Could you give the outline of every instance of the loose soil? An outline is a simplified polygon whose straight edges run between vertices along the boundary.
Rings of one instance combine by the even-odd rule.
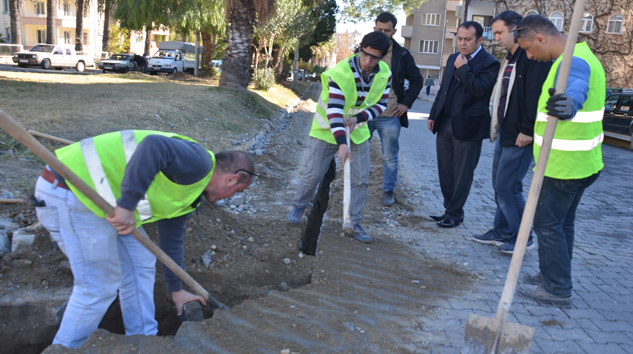
[[[189,218],[186,235],[185,260],[187,272],[215,298],[228,306],[234,306],[248,299],[266,297],[273,291],[284,291],[310,284],[316,258],[299,254],[300,228],[287,222],[285,218],[295,191],[292,183],[300,178],[307,151],[307,133],[320,88],[315,84],[305,91],[305,97],[297,106],[287,107],[289,113],[272,113],[270,117],[257,119],[257,129],[251,129],[239,143],[232,140],[233,148],[251,150],[260,177],[249,189],[231,199],[214,205],[206,204]],[[56,330],[52,325],[58,321],[72,285],[72,276],[65,257],[50,239],[47,231],[37,227],[35,242],[31,251],[19,254],[6,254],[0,263],[0,340],[3,344],[0,352],[39,353],[49,345]],[[386,227],[385,219],[394,219],[402,226],[415,226],[420,218],[412,214],[405,188],[394,208],[380,208],[382,172],[378,142],[374,139],[372,146],[373,163],[369,197],[364,215],[369,226]],[[24,197],[30,190],[43,165],[29,157],[0,158],[0,177],[10,183],[2,187]],[[174,336],[180,325],[170,296],[165,290],[161,267],[159,265],[155,289],[156,309],[160,336]],[[9,217],[23,226],[34,225],[36,221],[33,207],[27,203],[0,206],[0,218]],[[323,228],[340,229],[341,201],[341,180],[337,175]],[[118,303],[114,302],[100,327],[112,333],[124,333]],[[210,135],[205,146],[215,149],[212,143],[215,136],[214,130],[200,131],[201,121],[192,119],[180,119],[177,125],[179,131]],[[62,125],[54,130],[57,134],[74,139],[91,135],[89,124],[73,125],[72,134],[61,134],[71,129]],[[169,343],[153,341],[143,352],[162,353],[174,352]],[[463,280],[464,274],[447,269],[444,276]],[[107,344],[92,341],[92,352],[100,352],[93,345],[102,346],[101,352],[108,352]],[[212,261],[207,269],[201,257],[211,251]],[[156,228],[150,224],[145,228],[152,239],[156,239]],[[48,353],[74,352],[55,346],[48,349]],[[205,310],[205,317],[212,317],[212,311]]]

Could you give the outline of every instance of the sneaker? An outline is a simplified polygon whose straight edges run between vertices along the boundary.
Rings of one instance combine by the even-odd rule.
[[[508,239],[503,237],[496,231],[492,229],[487,232],[483,234],[479,235],[473,235],[472,238],[473,241],[484,244],[489,244],[497,246],[502,246]]]
[[[363,243],[370,243],[374,242],[373,238],[368,235],[365,231],[360,224],[355,224],[353,227],[354,234],[354,238],[359,241]]]
[[[499,251],[505,254],[507,254],[512,255],[514,251],[515,245],[517,238],[512,238],[510,241],[506,242],[501,245],[498,246]],[[535,248],[535,245],[533,241],[533,236],[530,235],[526,246],[526,250],[530,250]]]
[[[523,281],[521,281],[525,284],[534,285],[540,285],[541,283],[541,276],[540,272],[539,272],[532,275],[527,274],[523,277]]]
[[[382,205],[385,206],[393,206],[395,202],[394,192],[392,191],[385,191],[383,192],[382,201]]]
[[[287,217],[288,220],[293,223],[300,223],[301,221],[301,217],[305,208],[301,208],[294,206],[293,207]]]
[[[522,296],[533,300],[539,303],[561,306],[562,307],[570,307],[572,304],[572,297],[560,297],[550,293],[543,289],[541,285],[531,285],[521,284],[518,290],[518,294]]]

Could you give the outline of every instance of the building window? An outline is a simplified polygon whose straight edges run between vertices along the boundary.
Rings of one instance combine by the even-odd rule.
[[[555,11],[550,15],[549,20],[554,24],[558,31],[562,31],[563,27],[564,18],[561,12]]]
[[[66,2],[64,2],[63,5],[63,15],[66,16],[72,16],[71,12],[71,8],[70,3]]]
[[[592,32],[593,26],[593,16],[589,13],[584,13],[583,16],[581,24],[580,32],[584,33],[588,33]]]
[[[6,41],[7,43],[11,43],[11,29],[10,27],[6,27],[5,30],[5,35]]]
[[[438,13],[423,13],[422,16],[422,22],[421,24],[425,26],[439,26],[440,22],[440,14]]]
[[[37,43],[46,43],[46,31],[44,30],[37,30]]]
[[[64,33],[64,44],[71,44],[71,36],[70,32],[66,31]]]
[[[3,5],[3,13],[9,13],[10,9],[9,4],[9,0],[4,0],[3,3],[4,7]]]
[[[87,45],[89,44],[88,41],[88,33],[86,32],[84,32],[82,33],[83,45]]]
[[[618,14],[614,14],[616,15],[612,15],[609,19],[607,33],[621,34],[622,32],[623,17]]]
[[[35,11],[36,15],[46,15],[46,4],[43,2],[36,2],[35,5]]]
[[[534,10],[530,10],[525,13],[525,17],[529,16],[530,15],[538,15],[538,12]]]
[[[438,53],[438,49],[439,41],[427,40],[421,40],[420,43],[419,52],[425,54],[436,54]]]

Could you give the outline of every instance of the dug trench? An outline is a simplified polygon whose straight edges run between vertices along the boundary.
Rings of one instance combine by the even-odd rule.
[[[205,322],[180,324],[162,278],[162,267],[158,266],[155,289],[156,317],[159,323],[159,337],[134,340],[125,336],[118,301],[112,304],[100,327],[84,346],[90,352],[125,352],[141,350],[148,353],[191,352],[212,351],[199,342],[203,338],[214,337],[213,348],[236,352],[275,351],[290,347],[296,352],[310,347],[314,351],[380,351],[384,348],[403,352],[423,350],[424,342],[416,331],[422,331],[418,318],[434,308],[435,300],[449,292],[457,294],[470,286],[472,280],[469,274],[439,260],[426,257],[399,240],[397,233],[425,232],[414,193],[406,188],[406,176],[402,176],[395,207],[381,207],[382,165],[378,138],[372,141],[372,166],[368,199],[364,215],[365,227],[378,241],[369,247],[341,235],[342,195],[342,169],[338,168],[322,230],[318,257],[299,254],[299,242],[304,226],[287,223],[286,218],[308,152],[308,132],[319,87],[312,85],[299,105],[281,119],[283,128],[266,135],[266,143],[253,153],[259,177],[253,185],[244,192],[216,205],[206,204],[189,218],[186,232],[185,263],[187,272],[218,300],[233,309],[226,311],[205,310]],[[57,346],[49,346],[56,331],[72,286],[72,276],[65,257],[44,229],[38,228],[33,206],[25,203],[2,207],[2,214],[23,226],[33,225],[36,240],[29,252],[4,255],[0,268],[0,353],[57,353],[76,352]],[[149,224],[145,230],[156,241],[156,228]],[[379,321],[369,315],[362,316],[365,311],[380,316]],[[38,172],[35,165],[32,172],[34,179]],[[297,313],[284,314],[290,308]]]

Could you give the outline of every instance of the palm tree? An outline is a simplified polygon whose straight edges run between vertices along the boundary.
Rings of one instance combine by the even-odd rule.
[[[85,0],[76,0],[77,9],[76,12],[76,17],[75,50],[78,52],[83,52],[83,22],[84,6]]]
[[[250,71],[251,57],[251,45],[253,41],[254,26],[257,15],[260,21],[264,21],[274,14],[274,0],[228,0],[226,11],[226,15],[229,21],[228,44],[225,55],[222,62],[222,69],[219,86],[224,88],[245,90],[248,85],[251,75]]]
[[[110,52],[110,26],[111,16],[113,4],[113,0],[103,0],[104,14],[103,32],[102,45],[102,52]]]
[[[11,37],[11,42],[14,44],[22,44],[21,33],[21,20],[20,11],[22,3],[22,0],[9,0],[10,15]]]
[[[47,0],[47,17],[46,44],[56,44],[57,42],[56,33],[56,29],[55,24],[57,16],[57,0]]]

